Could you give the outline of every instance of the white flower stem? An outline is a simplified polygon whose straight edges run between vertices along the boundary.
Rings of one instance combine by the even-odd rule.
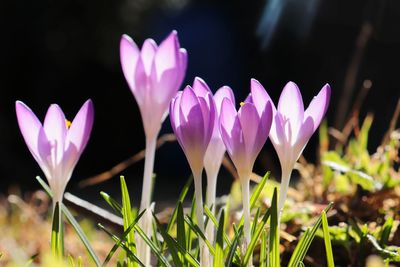
[[[198,225],[201,231],[204,233],[204,229],[203,208],[202,185],[202,170],[201,170],[197,172],[193,172],[193,174],[195,185],[196,208],[196,213]],[[208,267],[209,265],[209,252],[204,241],[199,237],[200,257],[200,267]]]
[[[216,190],[216,186],[218,171],[214,172],[207,172],[207,194],[206,203],[207,207],[209,207],[213,215],[215,216],[215,208]],[[211,220],[209,218],[206,228],[206,236],[208,240],[209,240],[211,244],[214,244],[214,233],[215,227]],[[213,257],[210,252],[210,263],[214,262],[213,261]]]
[[[146,212],[140,221],[139,225],[143,230],[148,237],[151,238],[152,230],[152,226],[151,219],[152,221],[151,211],[149,210],[151,202],[152,184],[152,179],[156,146],[157,138],[157,134],[152,138],[146,138],[145,161],[143,181],[140,211],[146,210]],[[150,266],[150,247],[145,243],[143,239],[139,238],[136,242],[137,249],[137,253],[139,258],[146,266]]]
[[[240,177],[242,190],[243,213],[244,215],[244,231],[245,243],[244,245],[245,247],[243,251],[247,251],[247,248],[250,243],[251,239],[250,215],[250,192],[249,185],[250,181],[249,180],[250,176],[246,176],[248,177]],[[252,256],[251,256],[248,263],[247,267],[249,267],[253,266],[252,263]]]
[[[290,169],[282,169],[281,183],[280,188],[278,204],[278,225],[280,224],[280,220],[284,206],[284,205],[287,195],[290,180],[292,169],[293,168],[288,168]]]

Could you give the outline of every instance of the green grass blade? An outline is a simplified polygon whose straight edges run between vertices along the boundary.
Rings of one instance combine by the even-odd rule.
[[[61,204],[62,211],[66,217],[68,221],[72,226],[80,239],[85,247],[91,258],[96,265],[97,267],[101,267],[101,263],[90,243],[84,232],[80,226],[66,206],[63,204]]]
[[[238,245],[239,245],[239,241],[243,235],[243,226],[239,227],[239,228],[237,231],[235,225],[233,225],[234,227],[235,235],[233,239],[232,244],[227,255],[224,266],[228,267],[232,266],[237,249]]]
[[[158,248],[156,243],[153,242],[145,233],[139,226],[137,223],[134,227],[136,231],[140,236],[146,243],[157,257],[159,261],[164,265],[162,266],[171,266],[168,260],[162,253]]]
[[[129,193],[127,187],[125,180],[123,176],[120,176],[121,189],[122,197],[122,211],[123,219],[124,231],[133,223],[134,219],[132,215],[132,211]],[[135,239],[133,230],[128,234],[127,239],[127,247],[131,250],[133,254],[136,254]],[[133,260],[132,262],[131,257],[128,257],[127,264],[128,262],[127,267],[133,267],[137,264]]]
[[[288,267],[297,267],[303,260],[314,238],[318,228],[321,226],[322,222],[322,215],[321,215],[316,222],[312,228],[307,229],[307,230],[302,237],[299,242],[295,249],[294,253],[292,255],[291,259],[290,259]],[[324,209],[325,213],[329,211],[334,203],[329,203],[327,207]]]
[[[197,235],[200,238],[204,241],[212,255],[215,256],[215,250],[211,243],[209,241],[206,237],[205,235],[198,226],[198,225],[195,224],[190,217],[186,216],[185,217],[185,221],[188,225]]]
[[[64,253],[63,250],[63,244],[62,225],[62,213],[60,207],[60,203],[56,201],[53,216],[52,228],[51,239],[51,246],[53,255],[59,258],[62,258]]]
[[[37,176],[36,175],[36,179],[43,188],[45,191],[49,196],[50,197],[52,198],[53,196],[52,192],[50,188],[47,184],[41,177]]]
[[[267,233],[265,229],[264,229],[262,234],[261,237],[260,254],[259,267],[266,267],[267,265]]]
[[[385,222],[382,228],[380,236],[379,244],[382,246],[384,246],[388,243],[390,234],[393,226],[393,218],[391,217],[389,217]]]
[[[138,215],[135,219],[133,223],[126,229],[120,239],[120,242],[115,243],[114,245],[106,257],[102,265],[103,267],[107,265],[118,248],[118,247],[122,246],[120,244],[121,242],[126,240],[126,238],[129,233],[134,227],[145,212],[144,210],[143,212]],[[101,228],[105,228],[100,224],[99,227]]]
[[[223,266],[224,260],[224,236],[225,222],[225,218],[224,211],[223,209],[220,215],[220,219],[216,236],[216,243],[214,261],[214,267],[218,267]]]
[[[110,206],[113,210],[117,212],[119,216],[122,216],[122,207],[119,203],[106,193],[102,191],[101,190],[100,194],[103,198]]]
[[[277,188],[274,189],[274,194],[272,199],[271,206],[270,232],[269,241],[269,257],[270,267],[280,267],[280,255],[279,246],[280,242],[279,237],[278,214],[277,201]]]
[[[185,227],[184,214],[182,204],[181,202],[178,202],[178,208],[176,221],[177,223],[177,241],[180,246],[184,248],[186,248],[186,232]],[[183,257],[182,260],[183,261],[184,261]]]
[[[322,225],[324,240],[326,252],[327,263],[328,267],[334,267],[334,261],[331,242],[327,217],[325,211],[322,211]]]
[[[204,208],[204,212],[205,214],[214,225],[216,227],[218,227],[219,223],[215,217],[212,213],[210,209],[205,205]],[[223,235],[224,240],[228,247],[232,246],[228,236],[224,230]],[[228,218],[226,217],[225,213],[226,213],[224,208],[224,217],[225,215],[224,221],[226,222]]]
[[[130,259],[141,266],[141,267],[145,267],[145,266],[140,260],[122,240],[115,235],[113,234],[104,227],[103,225],[99,224],[98,225],[99,227],[114,240],[114,242],[124,249],[128,257],[126,258]]]
[[[249,244],[242,263],[242,266],[247,266],[248,263],[252,255],[256,245],[263,230],[271,214],[271,208],[267,210],[257,228],[254,234],[251,238],[250,244]],[[275,195],[274,193],[274,196],[276,199]]]
[[[254,234],[257,227],[258,221],[260,214],[261,213],[260,208],[258,208],[254,217],[251,229],[251,235],[255,235]]]

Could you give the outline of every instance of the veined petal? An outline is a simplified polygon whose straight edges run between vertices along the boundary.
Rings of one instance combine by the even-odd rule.
[[[150,76],[151,72],[151,69],[154,61],[154,57],[157,50],[157,45],[153,39],[146,39],[142,46],[141,52],[140,53],[142,62],[143,62],[145,73],[148,75],[146,76]]]
[[[320,123],[328,108],[330,99],[331,91],[329,84],[326,84],[320,91],[317,96],[315,96],[306,110],[304,114],[305,121],[310,116],[313,120],[313,132],[316,130]]]
[[[179,43],[176,31],[173,31],[160,45],[155,55],[154,62],[156,69],[156,75],[157,81],[160,81],[163,74],[166,70],[178,68],[181,55],[179,51]]]
[[[296,162],[301,154],[312,135],[314,131],[314,123],[312,118],[311,117],[307,117],[305,121],[302,125],[301,127],[295,143],[292,148],[293,152],[293,162]]]
[[[235,99],[234,94],[232,90],[229,86],[224,86],[217,90],[217,91],[214,96],[215,106],[216,104],[217,114],[219,115],[221,114],[221,110],[222,102],[224,98],[228,98],[235,107]]]
[[[80,154],[82,153],[89,139],[93,124],[94,116],[94,112],[93,103],[89,98],[83,105],[77,114],[72,122],[67,134],[67,143],[66,141],[67,146],[73,145],[72,146],[76,147],[77,153]]]
[[[288,122],[290,125],[292,133],[297,133],[299,130],[303,121],[304,113],[304,109],[302,97],[299,89],[295,83],[289,81],[284,88],[280,96],[278,105],[277,110],[284,118],[289,120]]]
[[[247,158],[249,159],[256,158],[254,154],[258,154],[264,143],[266,139],[262,142],[262,140],[256,140],[260,137],[258,133],[259,132],[260,120],[256,107],[251,103],[246,103],[238,110],[238,116],[240,121],[246,152]],[[260,146],[261,143],[261,148]]]
[[[46,169],[49,167],[45,164],[45,160],[41,157],[40,148],[44,147],[49,145],[41,123],[31,109],[21,101],[16,101],[16,111],[19,127],[26,144],[27,144],[28,148],[35,159],[41,167]],[[44,174],[48,175],[48,171]]]
[[[120,45],[120,59],[124,75],[132,91],[133,89],[134,91],[134,75],[137,61],[139,57],[140,52],[135,42],[127,35],[123,35],[121,38]]]
[[[64,149],[67,132],[66,118],[63,112],[60,107],[56,104],[52,104],[47,111],[43,126],[47,138],[51,146],[52,151],[51,153],[52,157],[51,161],[54,167],[58,165],[63,159]]]
[[[195,77],[192,88],[193,88],[194,93],[199,97],[207,98],[206,97],[207,94],[212,94],[211,90],[210,89],[206,83],[203,79],[199,77]]]
[[[267,92],[263,86],[255,79],[251,79],[251,89],[252,101],[256,107],[258,112],[260,116],[264,111],[268,102],[271,104],[272,112],[273,112],[272,117],[274,113],[275,115],[276,109],[272,100]]]
[[[148,112],[146,109],[142,110],[145,106],[149,104],[150,103],[145,103],[149,101],[149,90],[152,86],[152,84],[150,84],[150,79],[147,75],[145,69],[143,61],[141,57],[139,57],[137,61],[136,68],[133,73],[134,77],[134,86],[130,88],[140,108],[142,113],[144,112]]]

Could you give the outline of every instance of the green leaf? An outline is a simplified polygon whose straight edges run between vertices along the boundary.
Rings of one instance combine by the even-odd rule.
[[[145,212],[146,211],[142,211],[135,219],[133,223],[126,229],[121,237],[119,242],[115,243],[114,245],[106,257],[102,265],[103,267],[107,265],[118,248],[119,247],[121,246],[121,242],[125,241],[127,236],[134,227]],[[100,225],[99,227],[103,229],[104,228],[100,223]]]
[[[107,234],[122,248],[123,248],[128,256],[128,259],[130,259],[137,264],[138,264],[142,267],[146,267],[145,266],[140,260],[132,251],[126,244],[126,243],[106,229],[103,225],[99,224],[97,225]],[[129,262],[128,263],[129,265]]]
[[[101,190],[100,194],[103,198],[110,206],[112,208],[117,212],[119,216],[123,216],[122,213],[122,208],[120,204],[110,196],[106,193],[102,191]]]
[[[322,214],[315,223],[313,227],[307,229],[301,238],[293,253],[289,262],[288,267],[297,267],[303,261],[306,254],[314,238],[318,228],[321,226],[322,222]],[[324,209],[325,213],[329,211],[334,203],[329,203],[327,207]]]
[[[205,205],[204,208],[204,212],[205,214],[214,225],[216,227],[218,227],[219,223],[215,217],[212,213],[210,209]],[[228,236],[224,230],[223,235],[224,240],[228,247],[230,247],[231,243]],[[226,220],[228,219],[225,214],[226,213],[224,208],[224,217],[225,215],[224,221],[228,221]]]
[[[214,267],[218,267],[223,266],[224,260],[224,236],[225,222],[225,218],[224,211],[223,209],[220,215],[220,219],[217,232],[216,239],[216,243],[214,261]]]
[[[120,176],[121,189],[122,197],[122,211],[123,219],[124,231],[129,228],[129,227],[134,221],[134,219],[132,215],[132,211],[129,193],[127,187],[125,180],[123,176]],[[127,236],[127,247],[131,250],[133,254],[136,254],[135,240],[134,233],[132,230]],[[128,267],[133,267],[137,264],[136,263],[132,258],[133,257],[128,257],[127,262]]]
[[[259,267],[266,267],[267,265],[267,233],[265,229],[264,229],[262,234],[261,237],[260,255],[260,260]]]
[[[389,240],[389,238],[393,225],[393,218],[391,217],[389,217],[385,222],[383,226],[382,227],[382,231],[381,229],[379,244],[383,246],[387,244]]]
[[[331,242],[329,228],[327,217],[325,211],[322,211],[322,224],[323,234],[326,252],[327,263],[328,267],[334,267],[334,260],[333,255]]]
[[[232,244],[227,255],[226,261],[225,262],[225,266],[228,267],[232,266],[234,260],[233,260],[236,254],[237,249],[239,242],[239,241],[243,235],[243,226],[240,226],[238,230],[237,230],[235,225],[233,225],[233,226],[235,233],[234,238],[232,242]]]
[[[178,202],[178,206],[177,217],[176,222],[177,220],[177,241],[180,246],[184,248],[186,248],[186,234],[185,227],[184,214],[182,204],[181,202]]]
[[[280,255],[279,246],[280,242],[279,237],[278,214],[277,201],[277,190],[275,187],[274,192],[274,194],[272,199],[271,206],[270,232],[269,245],[269,256],[270,266],[273,267],[280,267]]]
[[[198,225],[194,223],[190,217],[186,216],[185,217],[185,221],[188,225],[197,235],[200,238],[204,241],[212,255],[215,256],[215,250],[211,243],[209,241],[206,237],[205,235],[198,226]]]
[[[63,237],[62,214],[60,207],[60,203],[56,201],[53,216],[52,228],[51,241],[51,246],[53,255],[59,258],[62,258],[64,254],[64,247],[63,245],[64,241]]]
[[[267,222],[267,221],[271,214],[271,208],[267,210],[257,228],[254,234],[251,238],[250,244],[249,244],[246,252],[244,256],[244,259],[242,263],[242,266],[247,266],[252,255],[256,245],[263,230]],[[276,199],[276,190],[275,188],[274,196]]]

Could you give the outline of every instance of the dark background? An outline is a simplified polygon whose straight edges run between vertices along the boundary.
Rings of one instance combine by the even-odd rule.
[[[347,114],[352,101],[365,80],[372,80],[372,87],[364,102],[361,117],[368,111],[376,113],[369,147],[374,150],[388,126],[399,97],[400,53],[400,2],[396,0],[284,0],[246,1],[143,0],[95,1],[47,0],[43,1],[0,1],[0,67],[0,191],[6,192],[12,185],[18,185],[24,192],[39,188],[34,178],[42,173],[27,148],[17,126],[14,108],[15,100],[23,100],[42,120],[50,103],[58,103],[71,121],[86,99],[91,98],[95,106],[95,123],[90,141],[69,183],[68,190],[86,199],[100,199],[98,193],[101,189],[118,195],[119,181],[117,177],[98,185],[82,189],[77,186],[78,181],[106,170],[144,148],[144,134],[137,105],[124,79],[119,62],[119,42],[121,34],[128,33],[140,47],[145,38],[153,38],[158,43],[174,29],[178,30],[181,46],[188,50],[189,65],[184,84],[190,84],[195,76],[202,77],[214,91],[223,85],[232,86],[238,101],[248,95],[250,78],[258,79],[276,102],[284,85],[291,80],[299,85],[306,105],[326,82],[332,86],[331,104],[327,115],[329,125],[341,128],[343,124],[343,114]],[[154,198],[158,201],[174,200],[190,173],[187,163],[177,143],[167,143],[156,154],[155,171],[158,175]],[[141,161],[122,172],[126,177],[136,205],[140,195],[143,165]],[[259,175],[269,169],[279,178],[279,163],[268,140],[261,159],[254,166]],[[220,193],[228,192],[232,179],[224,170],[218,183]],[[315,160],[317,139],[314,135],[304,153],[308,159]],[[161,133],[172,132],[167,118]],[[348,68],[356,71],[348,78]]]

